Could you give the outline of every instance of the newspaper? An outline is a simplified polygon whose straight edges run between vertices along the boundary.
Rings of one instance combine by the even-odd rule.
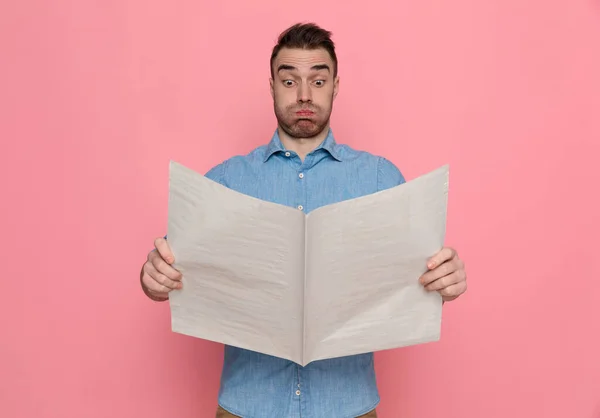
[[[426,260],[442,248],[445,239],[449,167],[444,166],[393,188],[321,207],[306,214],[298,209],[255,198],[228,188],[178,163],[171,161],[169,181],[168,240],[175,257],[174,267],[182,272],[183,288],[170,293],[171,323],[174,332],[283,358],[304,366],[313,361],[409,346],[440,340],[442,301],[438,292],[427,292],[417,280],[426,270]]]

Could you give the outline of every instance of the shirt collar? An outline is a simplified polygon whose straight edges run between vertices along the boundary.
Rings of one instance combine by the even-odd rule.
[[[339,161],[343,161],[342,160],[340,153],[339,147],[336,142],[331,127],[325,140],[314,150],[322,149],[326,150],[333,158]],[[286,151],[281,141],[277,130],[275,130],[271,140],[268,144],[265,150],[264,157],[264,162],[266,162],[274,153]]]

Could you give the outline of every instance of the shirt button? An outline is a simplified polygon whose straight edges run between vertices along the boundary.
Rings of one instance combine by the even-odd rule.
[[[299,177],[301,180],[304,176],[304,174],[303,173],[299,173]]]
[[[303,206],[302,205],[298,205],[298,207],[296,207],[300,210],[303,210]]]
[[[285,152],[285,156],[288,157],[290,157],[291,153],[289,152]]]
[[[298,397],[301,393],[300,390],[298,390],[295,392]]]

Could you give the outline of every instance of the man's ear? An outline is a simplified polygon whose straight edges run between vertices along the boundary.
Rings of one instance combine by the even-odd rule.
[[[274,82],[272,78],[269,79],[270,89],[270,93],[273,99],[274,99],[274,86],[273,84]]]
[[[339,75],[335,77],[334,86],[333,98],[335,99],[336,98],[339,91],[339,83],[340,79]]]

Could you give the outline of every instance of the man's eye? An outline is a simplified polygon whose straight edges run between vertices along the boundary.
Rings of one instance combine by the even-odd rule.
[[[318,87],[320,87],[324,85],[325,83],[325,81],[323,80],[316,80],[315,83]]]
[[[283,84],[287,86],[291,86],[293,85],[293,81],[291,80],[285,80],[284,79]]]

